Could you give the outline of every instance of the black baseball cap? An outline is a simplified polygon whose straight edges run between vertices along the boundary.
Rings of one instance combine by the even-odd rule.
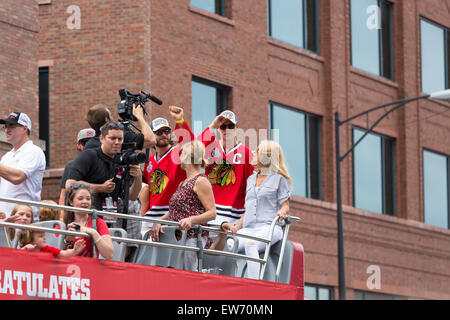
[[[31,130],[31,121],[29,117],[24,113],[18,112],[13,112],[9,114],[8,118],[4,119],[0,119],[0,124],[18,124],[23,126],[27,126],[28,130],[32,131]]]

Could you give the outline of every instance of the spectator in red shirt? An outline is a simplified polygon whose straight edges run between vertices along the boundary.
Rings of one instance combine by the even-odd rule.
[[[40,231],[27,230],[23,230],[19,232],[18,236],[21,249],[32,251],[36,251],[52,253],[54,257],[58,257],[69,258],[77,255],[84,250],[85,246],[85,240],[78,241],[75,245],[73,249],[62,250],[58,248],[52,247],[47,245],[46,240],[45,233]]]
[[[93,257],[93,243],[97,248],[97,258],[99,253],[106,259],[112,259],[114,250],[109,230],[104,220],[100,218],[96,218],[95,228],[92,227],[92,220],[88,213],[68,211],[65,215],[64,221],[69,231],[77,231],[89,234],[90,237],[76,238],[72,236],[67,236],[65,240],[66,247],[69,248],[73,246],[83,238],[87,246],[77,255],[89,257]],[[88,184],[84,183],[76,183],[71,185],[67,194],[66,201],[66,205],[80,208],[89,209],[91,208],[92,198],[91,192]]]

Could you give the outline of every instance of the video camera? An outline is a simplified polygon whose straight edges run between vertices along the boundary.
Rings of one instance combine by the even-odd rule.
[[[133,115],[133,103],[135,106],[139,106],[144,109],[144,114],[147,114],[144,106],[147,101],[151,100],[161,106],[162,101],[156,97],[143,91],[141,93],[133,94],[126,89],[120,89],[119,93],[121,100],[118,104],[118,115],[125,121],[138,121]]]
[[[127,142],[125,138],[120,154],[116,158],[116,173],[113,181],[120,186],[112,195],[113,200],[116,201],[120,197],[123,201],[123,213],[127,215],[128,211],[129,188],[131,181],[131,177],[129,174],[129,166],[143,163],[147,163],[149,156],[149,151],[147,148],[147,153],[135,152],[137,149],[136,142]],[[124,126],[124,133],[125,137],[132,131],[130,126],[133,126],[137,131],[141,132],[137,127],[133,125],[133,121],[137,121],[137,118],[133,114],[133,106],[140,106],[146,115],[145,104],[149,99],[161,106],[162,101],[156,97],[143,91],[140,93],[134,94],[126,89],[120,89],[119,94],[121,99],[117,107],[118,115],[122,119],[118,121]],[[124,220],[123,224],[126,229],[126,220]]]

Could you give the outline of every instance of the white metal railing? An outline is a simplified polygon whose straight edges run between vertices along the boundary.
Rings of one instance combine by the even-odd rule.
[[[250,257],[244,254],[227,252],[219,250],[205,249],[200,245],[197,247],[193,247],[157,242],[151,242],[144,240],[133,239],[111,236],[112,240],[119,242],[142,245],[197,252],[198,256],[198,271],[202,271],[202,266],[203,254],[218,255],[247,260],[257,262],[261,264],[260,280],[263,279],[268,258],[274,229],[279,217],[275,217],[271,224],[269,235],[267,239],[243,234],[236,234],[236,236],[266,243],[266,247],[263,259]],[[0,201],[54,209],[78,212],[84,212],[95,216],[99,215],[123,219],[149,222],[172,226],[179,226],[178,222],[153,218],[101,211],[93,209],[87,209],[26,200],[16,199],[4,197],[0,197]],[[86,233],[27,225],[5,222],[0,222],[0,226],[7,228],[25,229],[53,233],[83,237],[90,237]],[[282,241],[282,247],[277,267],[276,280],[278,281],[286,242],[289,229],[290,223],[294,221],[300,221],[300,217],[289,216],[285,219],[286,223]],[[201,244],[200,236],[201,237],[202,230],[225,234],[232,234],[229,232],[225,232],[218,227],[195,225],[191,227],[197,230],[198,244]]]

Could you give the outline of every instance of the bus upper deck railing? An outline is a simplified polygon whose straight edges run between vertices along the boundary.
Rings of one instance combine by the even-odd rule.
[[[197,252],[198,258],[198,271],[202,271],[202,262],[204,254],[226,256],[232,258],[242,259],[257,262],[261,264],[260,280],[263,279],[269,253],[270,246],[275,226],[278,221],[278,217],[275,217],[271,224],[269,235],[268,239],[242,234],[236,234],[236,236],[258,241],[265,243],[266,247],[263,259],[250,257],[244,254],[235,253],[219,250],[205,249],[201,246],[197,247],[193,247],[157,242],[151,242],[144,240],[133,239],[111,236],[111,239],[114,241],[140,245],[151,246]],[[99,215],[117,218],[148,222],[171,226],[179,226],[178,222],[139,216],[88,209],[25,200],[2,197],[0,197],[0,201],[54,209],[78,212],[84,212],[93,215]],[[25,229],[52,233],[82,237],[90,237],[85,233],[73,231],[41,227],[32,225],[27,225],[5,222],[0,222],[0,226],[7,228]],[[282,248],[277,267],[276,280],[278,280],[286,242],[290,224],[295,221],[300,221],[300,217],[291,216],[286,217],[286,224],[282,242]],[[203,230],[218,233],[231,234],[220,229],[220,227],[216,227],[197,225],[191,227],[197,230],[197,236],[200,237]]]

